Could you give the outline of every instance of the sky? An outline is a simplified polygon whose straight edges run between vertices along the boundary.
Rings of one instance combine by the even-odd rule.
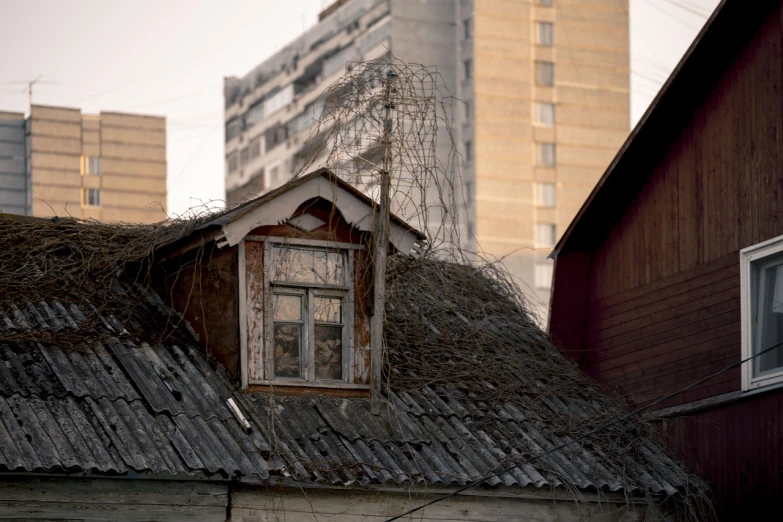
[[[0,110],[24,112],[28,110],[27,82],[37,79],[32,96],[33,103],[81,108],[86,113],[105,111],[133,112],[167,117],[168,207],[170,216],[180,215],[190,208],[210,201],[219,206],[224,195],[223,124],[223,77],[241,76],[316,23],[318,12],[332,2],[329,0],[0,0]],[[632,124],[636,124],[719,0],[629,0],[631,27],[631,90]]]

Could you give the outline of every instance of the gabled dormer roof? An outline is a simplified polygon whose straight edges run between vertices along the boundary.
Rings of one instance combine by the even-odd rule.
[[[375,202],[360,191],[324,167],[315,171],[293,180],[259,197],[242,204],[211,221],[205,222],[204,227],[218,225],[222,227],[222,235],[218,236],[219,246],[235,245],[252,230],[260,226],[281,224],[292,218],[296,210],[306,201],[318,197],[328,200],[337,208],[348,223],[359,230],[367,232],[372,232]],[[425,239],[425,235],[393,214],[390,217],[389,240],[400,253],[409,253],[414,244]]]

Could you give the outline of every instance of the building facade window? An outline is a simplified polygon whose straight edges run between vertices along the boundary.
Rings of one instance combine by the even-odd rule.
[[[101,175],[101,158],[97,156],[92,156],[82,155],[80,159],[80,169],[82,175]]]
[[[82,205],[86,207],[93,207],[97,208],[101,207],[101,193],[100,189],[96,188],[84,188],[82,195]]]
[[[553,143],[536,143],[536,161],[537,165],[545,167],[554,167],[556,164],[556,145]]]
[[[772,384],[783,382],[783,236],[746,248],[740,251],[742,355],[742,359],[755,358],[743,364],[742,375],[743,389],[748,390]]]
[[[555,124],[555,106],[553,103],[545,102],[538,102],[534,104],[534,120],[537,124],[551,126]]]
[[[473,111],[473,102],[469,100],[468,100],[464,102],[465,104],[465,116],[466,120],[470,121],[472,119]]]
[[[264,255],[269,256],[268,291],[271,305],[267,321],[270,342],[266,350],[268,367],[274,380],[327,384],[347,381],[350,352],[348,328],[353,323],[349,295],[352,283],[346,252],[342,250],[290,245],[266,241]]]
[[[467,19],[463,21],[463,35],[466,40],[471,38],[472,36],[472,21],[471,19]]]
[[[536,205],[539,207],[548,208],[552,208],[556,206],[556,185],[553,183],[536,183]]]
[[[553,223],[537,223],[535,231],[535,242],[537,247],[553,247],[556,242],[556,225]]]
[[[239,167],[239,157],[237,153],[232,153],[228,158],[227,162],[228,164],[228,172],[231,173],[235,172]]]
[[[534,286],[539,289],[545,289],[550,287],[551,285],[553,274],[553,265],[550,263],[537,263],[534,268]]]
[[[252,160],[259,157],[261,154],[261,137],[257,137],[251,141],[248,148],[249,150],[249,159]]]
[[[268,116],[288,105],[293,99],[293,83],[273,93],[266,98],[263,104],[263,114]]]
[[[535,61],[535,76],[537,85],[546,86],[554,86],[555,76],[555,72],[554,70],[555,66],[553,62],[543,61]]]
[[[551,22],[537,22],[536,41],[537,44],[543,46],[554,46],[554,24]]]
[[[464,70],[464,79],[468,79],[472,78],[473,74],[473,64],[471,59],[466,59],[468,60],[464,60],[463,64]]]
[[[469,140],[465,142],[465,161],[468,163],[473,161],[473,142]]]
[[[226,122],[225,133],[225,141],[229,141],[240,134],[242,131],[242,122],[240,118],[236,117],[232,118]]]
[[[239,161],[241,167],[247,164],[248,160],[248,148],[246,147],[240,150],[240,157]]]
[[[536,2],[538,5],[547,6],[553,6],[554,4],[554,0],[536,0]]]
[[[245,128],[248,129],[260,122],[263,118],[263,103],[259,101],[252,105],[244,115]]]

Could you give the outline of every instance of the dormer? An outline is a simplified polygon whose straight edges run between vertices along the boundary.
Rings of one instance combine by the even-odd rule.
[[[319,390],[334,394],[364,394],[370,385],[370,319],[373,303],[371,242],[375,208],[372,200],[324,168],[298,179],[230,211],[203,225],[189,240],[171,251],[160,293],[171,297],[172,305],[183,311],[198,334],[202,345],[236,375],[245,390],[263,391],[274,387],[279,393],[306,393]],[[409,253],[424,236],[392,214],[389,225],[389,252]]]

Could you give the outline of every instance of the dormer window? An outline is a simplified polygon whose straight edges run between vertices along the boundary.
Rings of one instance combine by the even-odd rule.
[[[324,168],[292,181],[220,217],[221,234],[216,238],[218,249],[237,247],[239,338],[239,362],[233,366],[239,370],[242,388],[251,391],[264,391],[272,386],[287,393],[313,393],[299,388],[332,388],[324,393],[356,395],[370,392],[372,353],[380,354],[382,339],[372,340],[370,327],[373,301],[372,233],[375,213],[374,201]],[[425,237],[393,214],[389,218],[389,252],[409,253]],[[210,339],[218,358],[231,368],[229,332],[218,340]],[[196,324],[207,319],[193,317]]]
[[[334,383],[345,382],[349,372],[347,365],[350,360],[351,342],[348,333],[352,315],[351,310],[352,279],[348,270],[348,256],[345,250],[290,245],[269,240],[265,245],[265,257],[270,260],[268,270],[268,292],[271,309],[267,315],[267,365],[274,380],[299,381],[313,383]]]

